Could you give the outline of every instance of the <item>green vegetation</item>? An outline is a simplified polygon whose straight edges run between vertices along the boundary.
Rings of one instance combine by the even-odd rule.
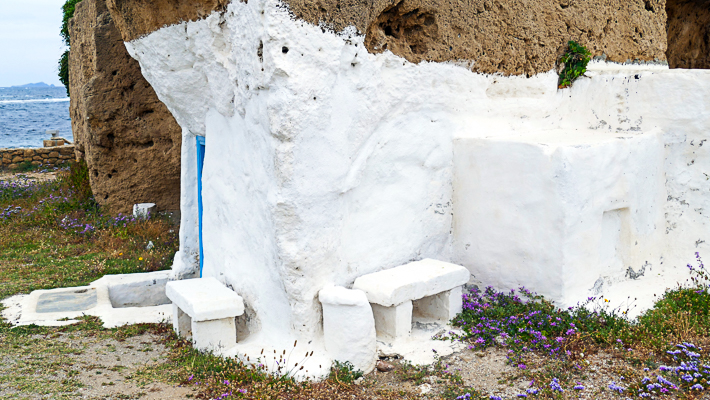
[[[558,88],[567,88],[571,86],[573,82],[586,72],[586,68],[591,58],[591,54],[586,47],[574,41],[569,41],[567,50],[565,52],[560,58],[559,63],[563,65],[563,70],[559,73]]]
[[[330,378],[338,382],[346,384],[351,384],[364,375],[360,370],[355,370],[353,365],[349,361],[341,362],[336,360],[331,370]]]
[[[115,216],[104,215],[92,196],[88,178],[88,170],[84,163],[76,163],[59,173],[59,179],[41,182],[22,174],[16,174],[13,180],[0,181],[0,278],[0,299],[19,293],[27,293],[35,289],[83,285],[108,274],[152,271],[169,268],[178,242],[176,230],[167,219],[157,218],[142,220],[123,215]],[[147,251],[146,246],[150,240],[155,246]]]
[[[62,7],[63,16],[60,34],[66,46],[70,46],[69,20],[73,17],[76,5],[82,0],[67,0]],[[68,97],[69,95],[69,54],[70,50],[66,50],[60,58],[58,65],[59,79],[66,88]]]

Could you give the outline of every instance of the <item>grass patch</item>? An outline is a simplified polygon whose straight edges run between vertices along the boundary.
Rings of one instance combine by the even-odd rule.
[[[78,373],[75,359],[86,351],[89,343],[108,338],[119,340],[149,332],[157,334],[164,330],[160,325],[141,324],[112,329],[103,329],[101,321],[96,317],[84,317],[80,323],[63,327],[40,327],[32,325],[13,328],[7,323],[0,323],[0,358],[4,360],[0,368],[0,398],[25,398],[29,395],[55,399],[76,398],[76,391],[85,386],[76,377]]]
[[[88,171],[85,164],[72,164],[68,170],[60,172],[59,179],[41,182],[19,173],[12,180],[0,181],[0,289],[0,298],[39,289],[84,285],[107,274],[114,274],[155,271],[169,268],[178,245],[177,229],[166,219],[154,218],[143,220],[124,215],[115,216],[105,215],[93,198],[88,181]],[[148,249],[150,241],[154,245]]]
[[[0,299],[39,289],[85,285],[107,274],[145,272],[169,268],[178,244],[177,229],[164,219],[156,218],[138,220],[128,216],[106,216],[94,200],[88,182],[88,170],[85,164],[73,164],[59,172],[57,180],[39,181],[19,172],[0,183]],[[148,331],[163,332],[158,326],[136,325],[113,330],[104,330],[98,318],[90,317],[78,324],[60,328],[47,328],[34,326],[11,328],[9,324],[0,321],[0,358],[11,361],[11,365],[5,365],[0,376],[0,388],[11,388],[16,397],[24,398],[28,395],[43,395],[50,398],[73,398],[81,385],[72,369],[72,356],[82,352],[84,348],[75,346],[88,337],[111,337],[118,338],[139,335]],[[68,335],[75,335],[84,339],[75,342],[56,339]],[[147,249],[148,242],[153,242],[153,248]]]

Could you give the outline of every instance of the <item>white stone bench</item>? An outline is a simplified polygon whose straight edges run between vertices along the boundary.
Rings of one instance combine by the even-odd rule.
[[[364,292],[372,306],[377,334],[380,339],[396,339],[410,336],[413,315],[446,322],[462,311],[462,286],[469,281],[470,272],[465,267],[431,259],[426,259],[390,269],[362,276],[356,279],[353,288]]]
[[[215,350],[229,348],[235,346],[237,342],[237,335],[235,318],[244,313],[244,305],[241,297],[214,278],[208,278],[192,279],[168,282],[166,286],[166,294],[173,304],[173,326],[177,334],[187,338],[191,338],[195,347],[201,350]]]

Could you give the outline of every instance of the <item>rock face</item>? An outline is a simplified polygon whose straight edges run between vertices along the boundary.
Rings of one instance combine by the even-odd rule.
[[[70,111],[76,146],[77,157],[86,159],[90,172],[91,186],[97,201],[114,213],[130,211],[134,203],[155,202],[160,210],[179,210],[181,129],[167,108],[159,99],[141,73],[139,64],[128,54],[103,0],[83,0],[77,7],[75,15],[69,26],[72,42],[70,57],[70,70],[71,98]]]
[[[351,25],[368,34],[365,43],[369,51],[377,53],[389,50],[411,62],[473,60],[472,70],[483,73],[528,74],[547,71],[553,68],[567,41],[573,39],[585,45],[597,56],[606,55],[607,60],[614,61],[665,59],[665,0],[601,0],[581,1],[559,0],[514,1],[504,0],[476,0],[464,2],[457,0],[375,0],[370,7],[344,6],[339,0],[324,0],[315,8],[310,0],[291,0],[290,4],[295,14],[312,23],[323,21],[339,30]]]
[[[315,4],[309,0],[286,0],[292,13],[297,17],[316,25],[321,24],[339,32],[352,25],[366,35],[365,45],[370,52],[379,53],[388,50],[415,63],[422,61],[465,61],[472,64],[472,70],[483,73],[532,74],[551,70],[568,40],[576,40],[587,46],[593,54],[615,62],[665,60],[666,44],[666,0],[597,0],[585,1],[557,0],[514,1],[498,0],[474,0],[466,3],[456,0],[377,0],[367,3],[345,2],[338,0],[320,0]],[[125,41],[131,41],[167,25],[200,19],[211,12],[224,10],[228,0],[107,0]]]
[[[124,41],[130,41],[150,33],[162,27],[185,21],[192,21],[204,18],[214,11],[224,10],[231,0],[110,0],[105,1],[111,10],[117,27],[121,33]]]
[[[706,69],[710,68],[710,0],[668,0],[667,8],[668,18],[667,26],[668,34],[668,45],[667,58],[670,68],[693,68]]]

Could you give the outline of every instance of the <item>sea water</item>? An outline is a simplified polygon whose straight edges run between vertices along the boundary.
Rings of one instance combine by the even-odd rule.
[[[42,147],[44,139],[48,139],[52,136],[46,134],[45,130],[59,130],[59,136],[73,142],[69,109],[69,98],[64,87],[41,87],[37,88],[15,87],[0,87],[0,148]]]

